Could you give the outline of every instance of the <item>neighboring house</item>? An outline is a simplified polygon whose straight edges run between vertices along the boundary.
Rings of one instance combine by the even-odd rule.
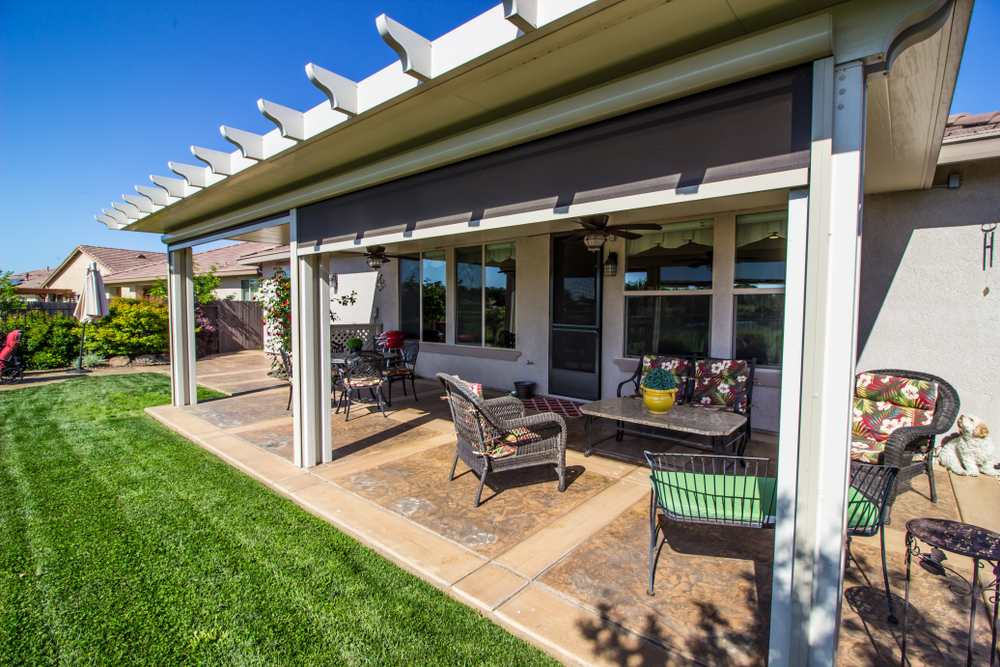
[[[248,242],[233,244],[212,250],[194,254],[195,273],[202,273],[214,268],[215,273],[221,280],[216,292],[217,298],[222,299],[230,298],[243,301],[250,301],[256,289],[260,273],[256,266],[238,263],[239,256],[250,253],[265,252],[274,247],[274,244]],[[111,295],[143,298],[148,295],[156,279],[166,279],[168,271],[166,256],[157,261],[130,269],[103,276],[105,285]]]
[[[45,288],[72,292],[71,300],[75,300],[84,283],[88,265],[96,261],[105,283],[111,275],[153,263],[166,261],[166,253],[79,245],[67,257],[47,278],[41,286]],[[108,296],[136,296],[133,294],[126,294],[118,290],[107,289]]]
[[[43,285],[48,277],[52,274],[53,270],[47,267],[42,270],[35,270],[11,275],[10,280],[16,287],[16,294],[26,302],[47,301],[67,301],[73,299],[73,291],[48,288],[44,288]]]
[[[304,113],[262,101],[260,108],[278,127],[265,137],[223,128],[234,153],[192,149],[209,167],[170,163],[181,179],[153,177],[162,187],[143,208],[117,204],[118,216],[95,216],[110,228],[163,234],[177,300],[191,306],[192,246],[225,238],[289,245],[293,304],[293,355],[300,368],[329,368],[326,317],[330,277],[363,271],[386,286],[373,292],[372,317],[421,341],[418,374],[447,372],[505,390],[516,380],[534,380],[540,393],[586,400],[612,396],[645,352],[758,358],[753,427],[779,433],[778,503],[771,604],[769,665],[835,665],[843,585],[852,388],[859,365],[943,368],[964,383],[977,369],[996,367],[996,351],[982,352],[973,314],[995,307],[996,289],[972,306],[973,262],[981,262],[983,231],[973,240],[972,225],[986,223],[991,160],[937,165],[964,141],[944,134],[973,5],[971,0],[847,1],[747,0],[706,5],[695,0],[505,2],[432,42],[381,18],[379,34],[404,59],[355,84],[316,66],[310,78],[330,100]],[[293,461],[306,468],[331,460],[329,373],[294,374]],[[171,353],[174,406],[196,403],[194,352],[187,337],[175,337]],[[583,228],[603,216],[613,225],[638,225],[633,234]],[[187,307],[170,309],[175,332],[193,328]],[[955,306],[967,309],[949,336],[943,329]],[[953,169],[965,182],[957,189],[937,188]],[[385,264],[369,247],[382,246],[394,256]],[[990,393],[987,383],[959,391]],[[261,255],[262,267],[284,259]]]

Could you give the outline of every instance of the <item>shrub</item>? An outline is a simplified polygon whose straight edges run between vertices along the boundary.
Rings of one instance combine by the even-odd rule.
[[[23,331],[19,353],[28,370],[43,370],[69,366],[78,358],[81,332],[81,326],[76,320],[64,315],[47,316],[39,311],[10,316],[1,326],[7,332],[19,329]]]
[[[109,357],[124,355],[132,359],[142,354],[155,354],[165,351],[169,346],[168,317],[167,307],[161,302],[137,299],[115,298],[109,305],[110,315],[88,327],[87,335],[88,339],[87,350]]]
[[[218,327],[204,312],[200,307],[195,307],[195,328],[196,358],[201,358],[218,352]]]
[[[346,347],[351,350],[359,350],[363,347],[364,343],[362,339],[355,337],[350,337],[345,343]]]
[[[647,373],[642,383],[643,387],[654,390],[670,390],[676,388],[676,381],[672,373],[662,368],[654,368]]]
[[[85,368],[92,368],[102,366],[106,364],[107,360],[104,356],[90,352],[88,352],[83,355],[82,363]]]

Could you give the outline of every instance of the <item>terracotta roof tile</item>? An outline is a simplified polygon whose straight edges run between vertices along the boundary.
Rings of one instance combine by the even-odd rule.
[[[248,253],[257,253],[275,247],[273,244],[250,242],[243,242],[199,253],[194,253],[193,258],[197,272],[204,272],[215,266],[215,274],[222,276],[229,275],[245,275],[256,270],[245,265],[240,265],[235,262],[241,256]],[[116,284],[147,281],[167,277],[167,263],[165,255],[163,260],[124,271],[114,273],[104,277],[105,282]]]
[[[18,287],[25,288],[40,288],[46,279],[53,273],[54,269],[46,269],[42,270],[35,270],[11,275],[10,278]]]
[[[166,254],[158,252],[111,248],[81,245],[77,248],[91,257],[112,273],[117,273],[153,263],[166,260]]]
[[[1000,135],[1000,111],[976,114],[961,113],[949,116],[944,135],[944,140],[953,140],[985,138],[986,135]]]

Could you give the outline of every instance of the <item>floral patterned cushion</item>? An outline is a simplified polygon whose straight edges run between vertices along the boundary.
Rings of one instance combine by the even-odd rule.
[[[851,451],[851,459],[858,462],[874,464],[881,464],[885,443],[876,441],[871,439],[855,435],[852,436]]]
[[[494,459],[506,457],[516,453],[516,445],[539,438],[538,434],[523,427],[517,427],[509,432],[506,436],[496,438],[485,445],[485,451],[478,451],[475,453]]]
[[[716,361],[698,361],[695,370],[695,383],[692,395],[692,404],[723,406],[733,407],[741,411],[746,409],[746,395],[739,395],[746,390],[749,379],[748,362],[741,360],[720,360]]]
[[[876,402],[887,402],[901,407],[929,411],[933,414],[936,404],[938,392],[938,385],[934,382],[884,375],[878,375],[870,373],[861,373],[857,375],[855,397]]]
[[[933,410],[924,410],[911,407],[903,407],[888,401],[878,401],[855,397],[854,401],[852,423],[852,434],[857,437],[869,439],[884,444],[888,439],[892,432],[901,427],[930,425],[933,421],[934,414]]]
[[[373,387],[381,384],[381,378],[354,378],[345,383],[350,387],[354,388],[361,387]]]
[[[408,376],[413,374],[415,372],[413,370],[407,367],[403,366],[396,366],[387,368],[383,371],[383,375],[388,376]],[[481,385],[479,385],[480,391],[481,393]]]
[[[644,355],[642,358],[642,366],[640,383],[652,368],[661,368],[669,371],[673,374],[678,388],[682,390],[690,375],[690,369],[691,363],[690,359],[681,357],[657,355]]]

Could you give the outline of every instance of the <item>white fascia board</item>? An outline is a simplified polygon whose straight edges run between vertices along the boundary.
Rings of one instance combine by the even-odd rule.
[[[432,46],[433,76],[438,76],[513,40],[520,34],[517,27],[505,19],[503,5],[498,5],[450,32],[433,41]]]
[[[414,230],[394,232],[326,244],[298,245],[298,255],[355,250],[371,245],[387,245],[422,239],[430,239],[507,228],[556,220],[571,220],[583,216],[657,207],[759,192],[797,188],[808,185],[809,177],[808,167],[792,170],[702,184],[695,189],[689,187],[675,188],[575,205],[559,209],[559,213],[552,212],[558,204],[555,197],[551,202],[552,208],[492,218],[477,219],[474,227],[470,221]]]
[[[992,138],[968,141],[944,143],[941,147],[937,163],[939,165],[1000,157],[1000,135]]]
[[[279,195],[254,206],[213,218],[174,234],[164,234],[161,238],[168,244],[208,233],[393,180],[654,105],[831,55],[831,17],[824,14],[733,41],[725,45],[693,54],[666,64],[495,122],[362,168]],[[395,69],[387,68],[379,74],[393,75],[416,82]],[[359,86],[359,96],[364,92],[363,81]]]

